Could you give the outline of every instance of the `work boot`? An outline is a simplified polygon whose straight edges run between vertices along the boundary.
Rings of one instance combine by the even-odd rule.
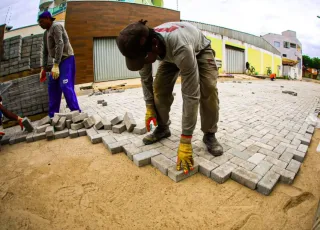
[[[215,133],[206,133],[203,138],[203,142],[205,143],[210,154],[212,154],[214,156],[221,156],[223,153],[223,148],[216,138],[215,135]]]
[[[145,137],[144,137],[143,141],[145,145],[149,145],[159,141],[164,138],[170,137],[171,135],[171,133],[168,126],[157,126],[153,133],[148,135]]]

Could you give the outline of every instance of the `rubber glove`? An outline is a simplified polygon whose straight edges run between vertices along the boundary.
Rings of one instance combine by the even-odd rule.
[[[40,81],[41,83],[45,81],[46,81],[46,72],[44,68],[41,68],[40,77]]]
[[[59,77],[60,72],[59,71],[59,64],[54,64],[53,68],[52,69],[52,75],[53,79],[58,79]]]
[[[155,108],[153,104],[147,104],[146,107],[145,123],[146,125],[147,131],[150,132],[150,124],[152,120],[154,124],[156,127],[157,125],[157,121]]]
[[[177,171],[180,171],[182,166],[184,173],[184,174],[188,174],[189,170],[191,171],[195,168],[193,168],[194,163],[192,155],[192,151],[193,153],[191,142],[192,136],[189,136],[181,135],[179,149],[178,147],[177,163],[176,167]]]

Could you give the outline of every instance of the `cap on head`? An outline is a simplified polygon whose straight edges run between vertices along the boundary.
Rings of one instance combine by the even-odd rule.
[[[53,21],[56,19],[52,17],[51,13],[47,10],[45,10],[45,11],[41,13],[38,17],[38,21],[42,18],[49,18]]]
[[[141,70],[144,64],[144,60],[147,54],[147,49],[146,45],[149,34],[149,29],[146,25],[146,21],[141,20],[138,22],[132,23],[122,30],[116,40],[118,47],[120,51],[126,58],[126,64],[128,69],[132,71],[136,71]]]

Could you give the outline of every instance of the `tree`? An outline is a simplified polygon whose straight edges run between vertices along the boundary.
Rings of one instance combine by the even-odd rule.
[[[313,68],[320,70],[320,59],[316,57],[314,58],[313,59]]]
[[[307,55],[303,55],[303,65],[307,67],[308,68],[313,68],[313,59],[312,59],[308,56]]]

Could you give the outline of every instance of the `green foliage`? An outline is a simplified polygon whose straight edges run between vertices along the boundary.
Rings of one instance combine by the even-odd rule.
[[[311,68],[320,69],[320,58],[314,57],[316,58],[310,58],[309,56],[305,55],[303,55],[303,65],[307,67],[307,68]]]

